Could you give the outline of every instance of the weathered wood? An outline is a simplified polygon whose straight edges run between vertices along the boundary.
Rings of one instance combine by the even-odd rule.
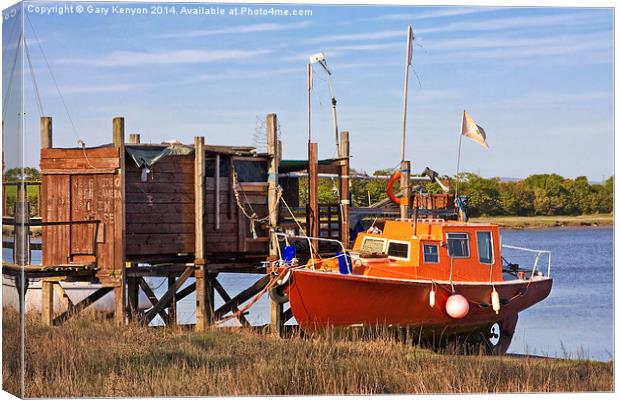
[[[270,157],[268,168],[268,208],[270,231],[274,231],[278,225],[279,219],[278,212],[279,208],[278,199],[278,175],[279,161],[278,148],[277,115],[272,113],[267,115],[267,151]],[[269,254],[276,257],[278,253],[278,241],[276,237],[272,236],[269,248]]]
[[[114,196],[114,230],[113,234],[114,252],[114,276],[120,279],[119,285],[115,289],[115,300],[116,304],[115,313],[115,318],[117,325],[125,325],[126,296],[125,283],[126,277],[125,273],[126,263],[126,235],[125,195],[125,137],[124,118],[120,117],[113,118],[113,144],[118,149],[119,155],[119,169],[118,173],[114,178],[115,187]]]
[[[140,134],[132,133],[129,136],[129,143],[132,144],[140,144]]]
[[[139,286],[137,277],[127,277],[127,286],[129,310],[129,316],[131,320],[135,320],[139,313]]]
[[[131,256],[142,255],[176,255],[180,253],[191,253],[194,248],[192,244],[186,243],[155,243],[145,244],[128,241],[126,245],[126,254]]]
[[[309,211],[307,217],[307,234],[312,237],[319,237],[319,220],[318,197],[318,173],[317,169],[318,159],[318,144],[314,143],[309,143],[308,152],[308,174],[309,196]],[[318,249],[318,243],[313,239],[312,246],[316,249]]]
[[[80,312],[104,296],[111,291],[112,291],[113,287],[102,287],[91,294],[57,317],[53,320],[53,324],[56,325],[66,321]]]
[[[270,330],[271,334],[278,337],[282,337],[283,325],[284,325],[283,318],[283,304],[277,302],[271,299],[270,300]]]
[[[400,217],[404,219],[409,218],[410,204],[409,200],[411,195],[410,178],[410,161],[401,161],[400,171],[401,175],[400,180],[400,188],[404,195],[401,199],[400,210]]]
[[[215,161],[215,179],[214,177],[215,185],[215,191],[214,195],[215,199],[215,208],[214,213],[215,227],[216,231],[220,229],[221,202],[221,192],[220,187],[221,189],[220,168],[220,155],[217,153]]]
[[[41,146],[40,144],[41,149],[48,149],[53,147],[53,140],[52,121],[51,117],[40,116],[40,136]]]
[[[349,153],[350,149],[349,140],[349,131],[344,131],[340,133],[339,154],[339,158],[346,158],[346,163],[340,166],[339,180],[340,180],[340,231],[340,240],[347,249],[350,245],[349,232],[350,188],[350,181],[349,176],[350,172],[349,161]]]
[[[170,286],[166,292],[159,300],[155,306],[146,313],[144,317],[147,324],[163,309],[168,307],[168,305],[173,298],[176,292],[194,272],[194,266],[188,266],[185,270],[174,283]],[[170,318],[167,323],[168,325],[170,322]]]
[[[159,301],[145,279],[141,277],[137,277],[137,282],[139,286],[143,291],[148,299],[151,303],[153,307],[151,310],[153,310],[155,306],[157,306]],[[163,307],[157,310],[156,314],[160,315],[165,324],[168,325],[170,320],[168,315],[165,311]],[[144,317],[143,321],[148,324],[152,319],[148,320]]]
[[[110,174],[114,174],[116,171],[116,169],[92,169],[84,170],[86,169],[81,170],[77,169],[46,169],[41,171],[41,175],[93,175]]]
[[[252,285],[235,296],[228,302],[220,307],[215,311],[215,318],[218,319],[230,312],[235,308],[237,308],[244,303],[257,294],[268,284],[271,278],[268,274],[262,277]]]
[[[204,189],[205,178],[204,141],[204,137],[195,137],[195,155],[194,188],[195,208],[194,212],[195,236],[195,258],[203,261],[205,252],[205,239],[204,232],[205,212]]]
[[[73,303],[64,289],[61,285],[60,282],[53,282],[53,285],[52,285],[54,293],[56,294],[62,303],[66,310],[70,309],[73,305]]]
[[[54,293],[52,289],[53,284],[54,283],[46,280],[42,280],[41,285],[42,301],[41,306],[41,310],[42,321],[43,325],[52,326],[53,323],[54,307],[53,303]]]
[[[141,192],[139,193],[135,193],[126,193],[125,199],[127,204],[133,203],[144,204],[176,203],[179,204],[194,204],[194,193],[158,193],[155,195]]]
[[[86,154],[89,159],[100,158],[108,159],[109,158],[118,158],[119,154],[117,148],[113,146],[102,146],[104,147],[88,148],[72,148],[68,149],[64,148],[49,148],[41,149],[41,159],[83,159]]]
[[[128,218],[126,230],[128,239],[134,234],[148,234],[152,233],[171,234],[184,234],[191,235],[193,241],[194,233],[194,223],[170,223],[164,224],[154,221],[147,223],[135,223],[130,219]]]
[[[66,170],[81,169],[85,170],[92,169],[114,169],[120,166],[118,157],[104,158],[92,158],[87,156],[85,157],[83,153],[81,158],[49,158],[41,159],[40,163],[40,167],[43,172],[47,172],[47,170],[59,170],[68,169]]]
[[[213,285],[215,289],[221,297],[225,304],[233,301],[226,291],[217,279],[213,279]],[[240,314],[237,317],[242,326],[247,327],[251,326],[251,325],[244,315]],[[239,312],[238,307],[233,305],[232,311],[235,313]]]
[[[130,181],[127,185],[127,193],[148,193],[156,195],[163,193],[184,193],[191,194],[193,191],[193,182],[179,183],[161,182],[146,181],[148,182],[134,181]]]
[[[205,162],[204,137],[195,137],[194,142],[195,149],[194,156],[194,178],[195,218],[194,222],[195,226],[194,251],[196,268],[195,272],[196,290],[196,330],[200,331],[204,331],[207,327],[209,323],[209,308],[206,284],[205,257],[206,252],[205,245],[204,225],[205,221],[205,210],[204,191],[206,168]]]
[[[177,324],[177,294],[176,289],[171,297],[170,302],[168,309],[168,313],[170,320],[170,324],[174,326]],[[175,283],[176,278],[173,276],[168,276],[168,290],[171,290]]]

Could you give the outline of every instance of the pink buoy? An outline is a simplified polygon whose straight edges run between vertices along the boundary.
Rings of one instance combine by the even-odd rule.
[[[445,305],[447,314],[451,317],[457,319],[463,318],[468,314],[469,310],[469,303],[467,299],[463,296],[459,294],[452,294],[447,300]]]

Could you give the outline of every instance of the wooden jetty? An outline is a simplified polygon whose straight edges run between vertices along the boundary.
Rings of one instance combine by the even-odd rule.
[[[132,134],[126,143],[124,118],[113,118],[112,143],[96,147],[54,148],[51,117],[41,117],[40,194],[39,199],[40,221],[27,219],[27,196],[21,182],[14,218],[3,218],[3,225],[12,223],[16,228],[14,247],[17,254],[28,255],[28,232],[31,226],[40,226],[42,230],[42,265],[31,265],[27,256],[17,257],[14,264],[3,263],[3,274],[25,279],[24,291],[29,279],[42,278],[42,321],[49,325],[58,324],[77,314],[111,291],[115,294],[115,320],[122,326],[131,318],[149,324],[158,314],[166,324],[176,325],[176,303],[191,293],[196,293],[196,329],[201,330],[232,312],[243,326],[250,325],[242,313],[236,313],[241,305],[263,290],[271,279],[265,261],[277,254],[277,242],[270,242],[270,231],[284,229],[300,234],[303,228],[309,236],[337,238],[349,244],[349,132],[341,132],[338,158],[318,161],[318,144],[309,144],[309,160],[283,160],[277,129],[277,115],[270,114],[266,116],[267,138],[267,153],[258,153],[251,147],[209,145],[202,136],[189,145],[178,143],[140,144],[140,135]],[[285,213],[289,206],[299,207],[299,181],[295,178],[279,178],[280,174],[306,169],[309,174],[310,200],[306,207],[306,224]],[[218,275],[233,272],[265,274],[260,279],[233,298],[218,280]],[[340,185],[340,202],[336,204],[318,204],[318,173],[337,173]],[[98,282],[102,287],[78,303],[73,305],[60,285],[62,281]],[[283,325],[292,315],[283,304],[272,301],[271,323],[273,332],[280,335]],[[168,290],[158,299],[145,277],[168,277]],[[153,305],[145,311],[138,309],[138,291],[143,291]],[[54,293],[58,294],[67,309],[59,315],[54,315]],[[214,299],[216,292],[225,303],[215,310]],[[194,283],[185,285],[190,276],[196,278]]]

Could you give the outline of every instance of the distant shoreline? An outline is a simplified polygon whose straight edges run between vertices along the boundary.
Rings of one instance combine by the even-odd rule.
[[[567,216],[531,216],[533,217],[517,216],[485,217],[470,218],[470,222],[483,222],[495,224],[503,228],[518,229],[539,229],[559,227],[592,227],[613,226],[614,222],[614,218],[613,214],[595,214],[593,215]]]

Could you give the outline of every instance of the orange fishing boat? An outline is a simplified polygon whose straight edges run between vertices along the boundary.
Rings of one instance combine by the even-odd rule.
[[[305,332],[330,327],[369,326],[394,326],[419,328],[421,334],[448,337],[452,335],[484,343],[490,353],[501,354],[506,351],[511,341],[519,313],[547,297],[551,291],[550,254],[546,251],[515,248],[536,253],[535,262],[531,269],[523,269],[514,264],[502,263],[499,229],[496,225],[432,219],[387,220],[382,231],[374,227],[367,232],[359,234],[352,249],[347,251],[341,243],[331,239],[322,239],[276,234],[284,246],[278,263],[281,270],[287,270],[282,282],[295,319]],[[322,258],[311,252],[309,261],[300,266],[292,243],[296,240],[306,241],[311,249],[313,240],[325,240],[339,244],[342,250],[333,257]],[[549,258],[546,275],[537,267],[543,253]]]

